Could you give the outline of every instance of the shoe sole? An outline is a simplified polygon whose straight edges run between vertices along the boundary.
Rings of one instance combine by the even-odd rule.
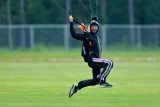
[[[103,88],[112,88],[112,86],[101,86],[101,85],[98,87]]]
[[[72,85],[72,86],[69,92],[69,96],[70,98],[73,94],[74,88],[75,90],[75,85]]]

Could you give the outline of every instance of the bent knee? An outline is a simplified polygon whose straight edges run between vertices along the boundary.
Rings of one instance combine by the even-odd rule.
[[[105,63],[106,61],[106,66],[111,66],[109,67],[113,68],[113,61],[111,60],[106,60]]]
[[[93,79],[93,85],[95,85],[99,84],[99,79]]]

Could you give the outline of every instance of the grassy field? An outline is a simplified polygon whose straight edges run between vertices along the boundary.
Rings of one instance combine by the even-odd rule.
[[[57,61],[47,62],[40,61],[42,62],[34,61],[26,62],[22,61],[18,62],[14,61],[6,61],[6,63],[3,59],[0,63],[0,107],[160,107],[160,61],[114,61],[114,67],[111,72],[107,80],[115,86],[110,89],[104,89],[97,87],[99,86],[89,87],[81,90],[77,93],[71,98],[68,97],[68,92],[70,88],[73,83],[77,83],[79,80],[91,78],[91,69],[82,61],[73,61],[75,62],[67,61]]]

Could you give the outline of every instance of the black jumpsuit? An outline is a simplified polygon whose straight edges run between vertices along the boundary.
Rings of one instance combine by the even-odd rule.
[[[101,50],[101,45],[99,39],[99,37],[95,34],[87,32],[81,33],[76,33],[74,29],[73,22],[70,23],[70,28],[71,36],[74,38],[83,42],[82,49],[82,55],[84,59],[84,61],[88,63],[88,64],[92,69],[93,78],[92,79],[84,80],[79,82],[77,88],[80,89],[87,86],[97,85],[97,84],[105,82],[106,78],[110,72],[110,71],[113,66],[113,62],[110,60],[100,58],[102,49]],[[103,71],[102,69],[103,67]]]

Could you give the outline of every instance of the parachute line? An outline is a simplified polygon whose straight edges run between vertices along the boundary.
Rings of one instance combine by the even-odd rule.
[[[92,15],[93,17],[93,13],[92,2],[93,1],[89,0],[89,3]]]
[[[82,5],[88,14],[90,14],[89,10],[87,8],[82,1],[83,0],[79,0],[79,1]]]
[[[57,0],[52,0],[57,6],[58,7],[65,12],[67,11],[63,8],[62,9],[62,5],[61,7],[58,2],[55,1]]]
[[[96,15],[97,17],[97,12],[98,0],[96,0],[95,3],[95,9]]]

